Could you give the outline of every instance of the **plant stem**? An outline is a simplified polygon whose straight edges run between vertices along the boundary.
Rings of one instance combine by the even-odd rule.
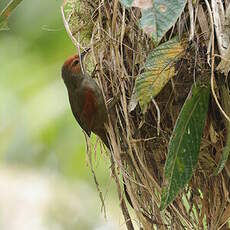
[[[0,14],[0,25],[9,17],[11,13],[22,1],[23,0],[11,0],[8,4],[3,10]]]

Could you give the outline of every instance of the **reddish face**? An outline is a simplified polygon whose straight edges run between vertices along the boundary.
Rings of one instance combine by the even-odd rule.
[[[65,61],[63,65],[63,69],[62,67],[64,73],[80,73],[81,71],[80,60],[78,55],[74,55],[72,56]]]

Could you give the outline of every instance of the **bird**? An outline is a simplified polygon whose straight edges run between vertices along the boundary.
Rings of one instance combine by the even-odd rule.
[[[67,59],[64,63],[62,67],[62,77],[68,92],[69,100],[72,112],[76,120],[80,126],[86,133],[90,138],[91,132],[92,132],[101,138],[103,142],[110,151],[112,151],[109,144],[109,140],[106,134],[105,124],[108,120],[108,115],[103,95],[101,90],[93,78],[88,75],[87,73],[83,73],[81,65],[81,62],[87,52],[87,50],[79,55],[75,54]],[[123,177],[125,195],[132,208],[133,206],[125,184],[124,178]],[[111,104],[117,103],[116,98]]]
[[[91,133],[92,132],[98,136],[109,149],[110,147],[108,138],[106,134],[105,124],[106,124],[108,120],[108,116],[106,107],[102,91],[93,78],[83,70],[81,65],[82,61],[88,50],[86,50],[79,55],[75,54],[68,58],[64,63],[62,67],[62,78],[67,89],[71,109],[74,116],[80,127],[84,130],[86,134],[90,137]]]

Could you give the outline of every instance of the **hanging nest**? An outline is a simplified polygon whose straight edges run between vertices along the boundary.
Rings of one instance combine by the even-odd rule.
[[[209,82],[212,75],[221,58],[217,56],[213,64],[210,51],[211,44],[217,49],[216,41],[211,40],[213,22],[210,14],[208,1],[197,1],[195,5],[185,6],[184,11],[174,25],[161,40],[162,44],[177,35],[180,40],[187,41],[183,43],[183,53],[173,63],[175,70],[175,76],[166,82],[156,97],[148,103],[144,112],[139,104],[135,103],[135,84],[137,77],[143,73],[146,59],[149,53],[157,46],[147,31],[140,29],[139,21],[142,11],[138,8],[126,8],[116,0],[111,1],[69,0],[65,6],[65,25],[69,34],[79,51],[91,47],[85,64],[91,74],[95,79],[102,90],[106,102],[115,100],[117,103],[108,111],[109,119],[107,126],[108,135],[111,141],[111,160],[112,164],[111,171],[116,183],[121,207],[125,220],[128,229],[133,229],[133,222],[126,204],[133,206],[139,229],[182,229],[229,229],[227,224],[230,217],[229,192],[230,191],[228,161],[220,174],[213,176],[224,147],[226,143],[227,127],[227,122],[216,103],[215,99],[219,100],[225,109],[223,92],[229,92],[229,87],[225,85],[230,81],[219,72],[215,72],[215,78],[214,85],[215,97],[211,96],[200,148],[198,164],[189,183],[179,194],[176,198],[164,211],[160,212],[160,200],[162,187],[164,183],[164,168],[168,150],[168,146],[176,121],[194,82]],[[191,21],[191,6],[195,16]],[[228,1],[225,1],[224,7],[227,8]],[[225,91],[221,90],[225,87]]]

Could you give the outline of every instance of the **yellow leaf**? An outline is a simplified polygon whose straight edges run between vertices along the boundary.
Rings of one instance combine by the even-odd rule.
[[[153,50],[148,56],[145,65],[145,72],[140,75],[136,80],[136,84],[135,85],[137,98],[140,104],[142,111],[145,111],[147,105],[151,100],[153,98],[158,94],[167,83],[175,74],[175,69],[174,65],[179,58],[184,54],[185,46],[185,41],[179,42],[177,38],[174,38],[169,41],[162,44]]]

